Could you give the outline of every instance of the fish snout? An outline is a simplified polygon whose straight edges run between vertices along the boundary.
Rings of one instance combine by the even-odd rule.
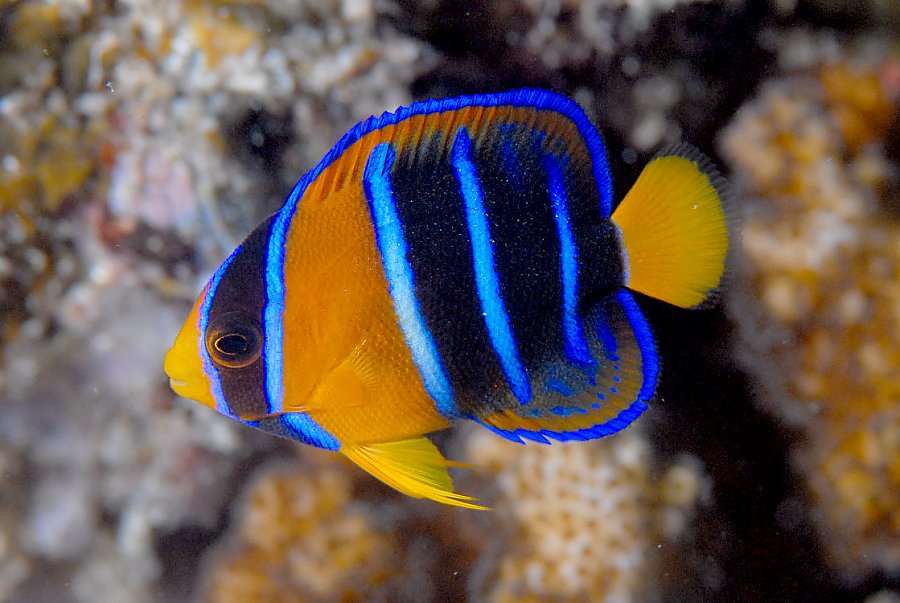
[[[164,361],[164,371],[169,378],[170,386],[177,394],[184,396],[183,392],[189,388],[189,376],[185,370],[185,363],[180,361],[178,351],[175,346],[166,353]]]

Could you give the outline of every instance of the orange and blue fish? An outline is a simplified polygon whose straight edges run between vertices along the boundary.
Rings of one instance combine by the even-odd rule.
[[[165,369],[174,390],[250,427],[341,453],[382,481],[404,493],[462,507],[481,508],[473,498],[455,491],[447,469],[451,465],[426,435],[467,419],[513,441],[590,440],[623,430],[646,410],[658,384],[660,362],[651,329],[633,291],[685,308],[701,307],[719,288],[730,246],[722,180],[705,156],[685,144],[667,149],[647,164],[625,199],[615,206],[606,150],[599,133],[577,103],[547,90],[522,90],[421,102],[367,120],[352,128],[294,188],[282,208],[260,224],[212,275],[166,357]]]

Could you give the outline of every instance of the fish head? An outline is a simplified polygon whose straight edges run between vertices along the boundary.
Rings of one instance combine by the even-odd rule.
[[[180,396],[197,401],[227,416],[246,422],[276,414],[268,400],[266,384],[266,363],[263,356],[265,342],[263,325],[266,297],[264,277],[267,223],[264,223],[239,246],[217,270],[199,296],[164,360],[164,368],[173,390]]]
[[[200,343],[203,338],[200,330],[199,313],[207,294],[209,287],[207,286],[196,301],[187,319],[177,335],[174,343],[165,356],[164,365],[164,370],[170,381],[170,387],[180,396],[197,401],[214,409],[216,405],[210,386],[209,380],[203,369],[203,361],[200,347]]]
[[[175,393],[184,398],[195,401],[226,414],[221,400],[217,400],[215,383],[221,381],[223,372],[240,370],[257,362],[262,352],[262,331],[249,314],[239,311],[228,312],[209,322],[203,333],[200,317],[209,291],[208,285],[200,295],[166,355],[163,367],[169,379],[169,385]]]

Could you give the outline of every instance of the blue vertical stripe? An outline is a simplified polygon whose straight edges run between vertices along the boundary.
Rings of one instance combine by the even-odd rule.
[[[338,440],[307,414],[298,412],[282,414],[284,406],[284,353],[283,349],[285,300],[286,292],[284,277],[284,266],[287,237],[300,191],[299,187],[295,187],[281,211],[277,214],[270,227],[265,269],[266,303],[263,314],[264,342],[263,355],[265,371],[265,397],[268,415],[280,415],[277,419],[262,421],[260,425],[282,424],[289,429],[285,435],[299,439],[305,443],[323,448],[337,450],[340,446]],[[257,426],[252,421],[246,424]]]
[[[206,333],[209,323],[209,315],[217,290],[222,278],[234,259],[243,250],[240,244],[221,265],[211,278],[207,292],[199,312],[199,331],[200,335],[199,348],[203,370],[209,381],[212,395],[216,405],[216,410],[227,417],[237,418],[231,410],[228,404],[224,394],[218,369],[212,360],[206,346]]]
[[[285,307],[284,260],[287,233],[293,216],[294,198],[297,189],[295,188],[285,205],[277,214],[270,228],[265,270],[266,302],[263,314],[264,342],[263,355],[265,371],[265,394],[266,402],[270,415],[283,410],[284,391],[283,374],[284,360],[283,351],[284,329],[283,318]]]
[[[461,126],[458,131],[451,150],[451,161],[464,203],[468,230],[472,248],[476,286],[488,334],[507,380],[513,393],[520,403],[525,404],[531,401],[531,385],[521,362],[510,324],[510,320],[501,297],[499,279],[496,269],[491,238],[483,200],[482,190],[474,163],[471,142],[467,129]]]
[[[363,185],[366,198],[369,204],[375,230],[377,243],[381,255],[390,293],[401,330],[422,379],[425,389],[435,402],[437,411],[447,417],[457,417],[458,413],[449,379],[440,358],[435,341],[424,319],[415,294],[414,275],[407,258],[408,247],[397,210],[390,177],[390,173],[396,154],[390,143],[384,142],[373,148],[366,164],[363,177]]]
[[[568,360],[581,365],[588,365],[594,362],[585,339],[584,332],[580,317],[577,312],[578,278],[577,247],[570,220],[564,176],[558,159],[549,153],[545,158],[545,167],[547,174],[549,191],[560,244],[560,265],[562,281],[562,300],[563,304],[562,323],[565,342],[565,352]]]

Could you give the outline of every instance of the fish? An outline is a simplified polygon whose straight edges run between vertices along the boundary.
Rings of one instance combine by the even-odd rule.
[[[653,403],[662,363],[640,295],[687,309],[708,307],[717,297],[726,268],[731,224],[726,183],[709,159],[685,142],[662,150],[643,169],[631,189],[615,204],[606,148],[600,133],[577,102],[548,90],[526,89],[418,102],[358,123],[294,186],[282,207],[253,230],[216,270],[197,299],[163,364],[173,390],[249,427],[339,453],[386,484],[410,496],[471,509],[486,509],[476,498],[456,491],[447,469],[463,465],[445,458],[429,436],[460,421],[471,421],[515,443],[590,440],[613,434],[631,425]]]

